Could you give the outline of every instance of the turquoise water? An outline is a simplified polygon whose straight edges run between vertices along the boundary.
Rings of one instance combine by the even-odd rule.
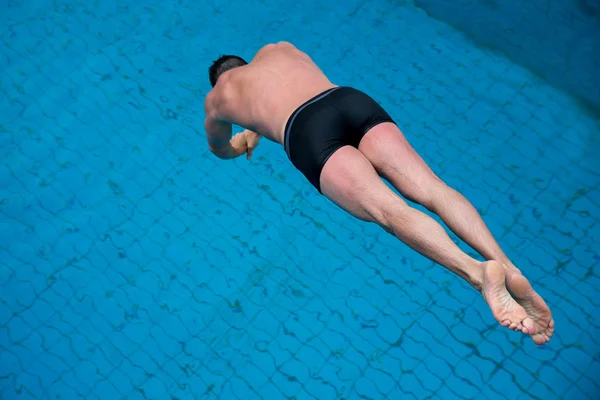
[[[573,99],[498,53],[477,47],[468,37],[406,2],[309,0],[301,2],[127,2],[11,2],[5,16],[0,65],[0,391],[1,399],[427,399],[596,399],[600,394],[599,288],[600,193],[598,120]],[[207,151],[203,128],[203,97],[209,89],[207,67],[221,53],[237,53],[249,59],[264,43],[289,40],[308,53],[335,82],[364,90],[383,104],[436,173],[475,203],[510,258],[523,270],[554,311],[556,337],[541,349],[525,337],[498,327],[479,295],[461,280],[412,251],[375,226],[356,221],[321,197],[291,165],[280,146],[263,141],[252,160],[219,161]]]

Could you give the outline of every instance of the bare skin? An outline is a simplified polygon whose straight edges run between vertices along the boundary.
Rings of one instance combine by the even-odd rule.
[[[505,255],[473,205],[463,196],[438,178],[411,146],[397,126],[391,123],[382,123],[374,127],[365,135],[357,148],[346,146],[339,149],[329,158],[321,173],[320,180],[322,193],[337,205],[355,217],[364,221],[376,223],[413,249],[460,276],[480,292],[490,308],[495,319],[504,327],[530,335],[535,344],[541,345],[549,341],[553,334],[554,324],[550,310],[541,297],[534,291],[529,282]],[[248,65],[234,68],[222,74],[205,101],[207,139],[211,150],[218,158],[229,159],[246,154],[249,159],[261,136],[283,145],[285,126],[291,114],[307,100],[335,86],[307,55],[288,43],[264,46]],[[403,197],[422,205],[439,216],[453,232],[483,256],[487,262],[475,260],[462,251],[449,237],[443,227],[426,214],[411,207],[382,181],[382,177],[387,179]],[[231,124],[242,126],[247,130],[232,137]]]

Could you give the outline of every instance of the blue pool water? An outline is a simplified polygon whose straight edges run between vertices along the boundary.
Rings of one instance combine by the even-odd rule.
[[[0,397],[4,399],[484,399],[597,399],[600,395],[600,191],[598,114],[497,51],[478,47],[471,38],[407,1],[351,0],[173,2],[60,1],[16,1],[0,8],[2,31],[0,70]],[[203,128],[203,99],[208,89],[207,65],[222,53],[237,53],[249,59],[264,43],[289,40],[310,55],[335,82],[364,90],[384,105],[435,172],[475,203],[508,255],[522,269],[553,310],[557,330],[551,343],[539,349],[528,338],[499,327],[479,295],[462,281],[406,247],[376,227],[353,219],[318,194],[289,163],[280,145],[262,142],[253,160],[219,161],[207,151]]]

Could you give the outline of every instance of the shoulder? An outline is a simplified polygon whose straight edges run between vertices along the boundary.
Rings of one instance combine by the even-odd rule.
[[[205,99],[204,106],[205,115],[206,119],[213,120],[221,121],[225,120],[227,116],[226,113],[227,106],[222,94],[218,90],[212,89],[207,95]]]
[[[227,110],[231,108],[230,105],[231,101],[235,98],[233,85],[227,73],[221,76],[213,89],[206,95],[204,104],[205,114],[217,119],[221,119],[228,116]]]
[[[296,48],[292,43],[285,41],[281,41],[277,43],[275,46],[283,47],[287,47]]]
[[[296,49],[296,48],[292,43],[284,41],[279,41],[281,42],[274,43],[270,43],[262,47],[256,54],[271,50],[282,49],[286,48],[289,49]]]

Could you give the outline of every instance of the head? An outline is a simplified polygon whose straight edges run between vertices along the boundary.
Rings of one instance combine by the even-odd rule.
[[[209,76],[210,82],[213,87],[215,86],[219,77],[225,72],[234,68],[242,66],[247,65],[246,61],[240,57],[232,55],[223,55],[212,64],[209,69]]]

